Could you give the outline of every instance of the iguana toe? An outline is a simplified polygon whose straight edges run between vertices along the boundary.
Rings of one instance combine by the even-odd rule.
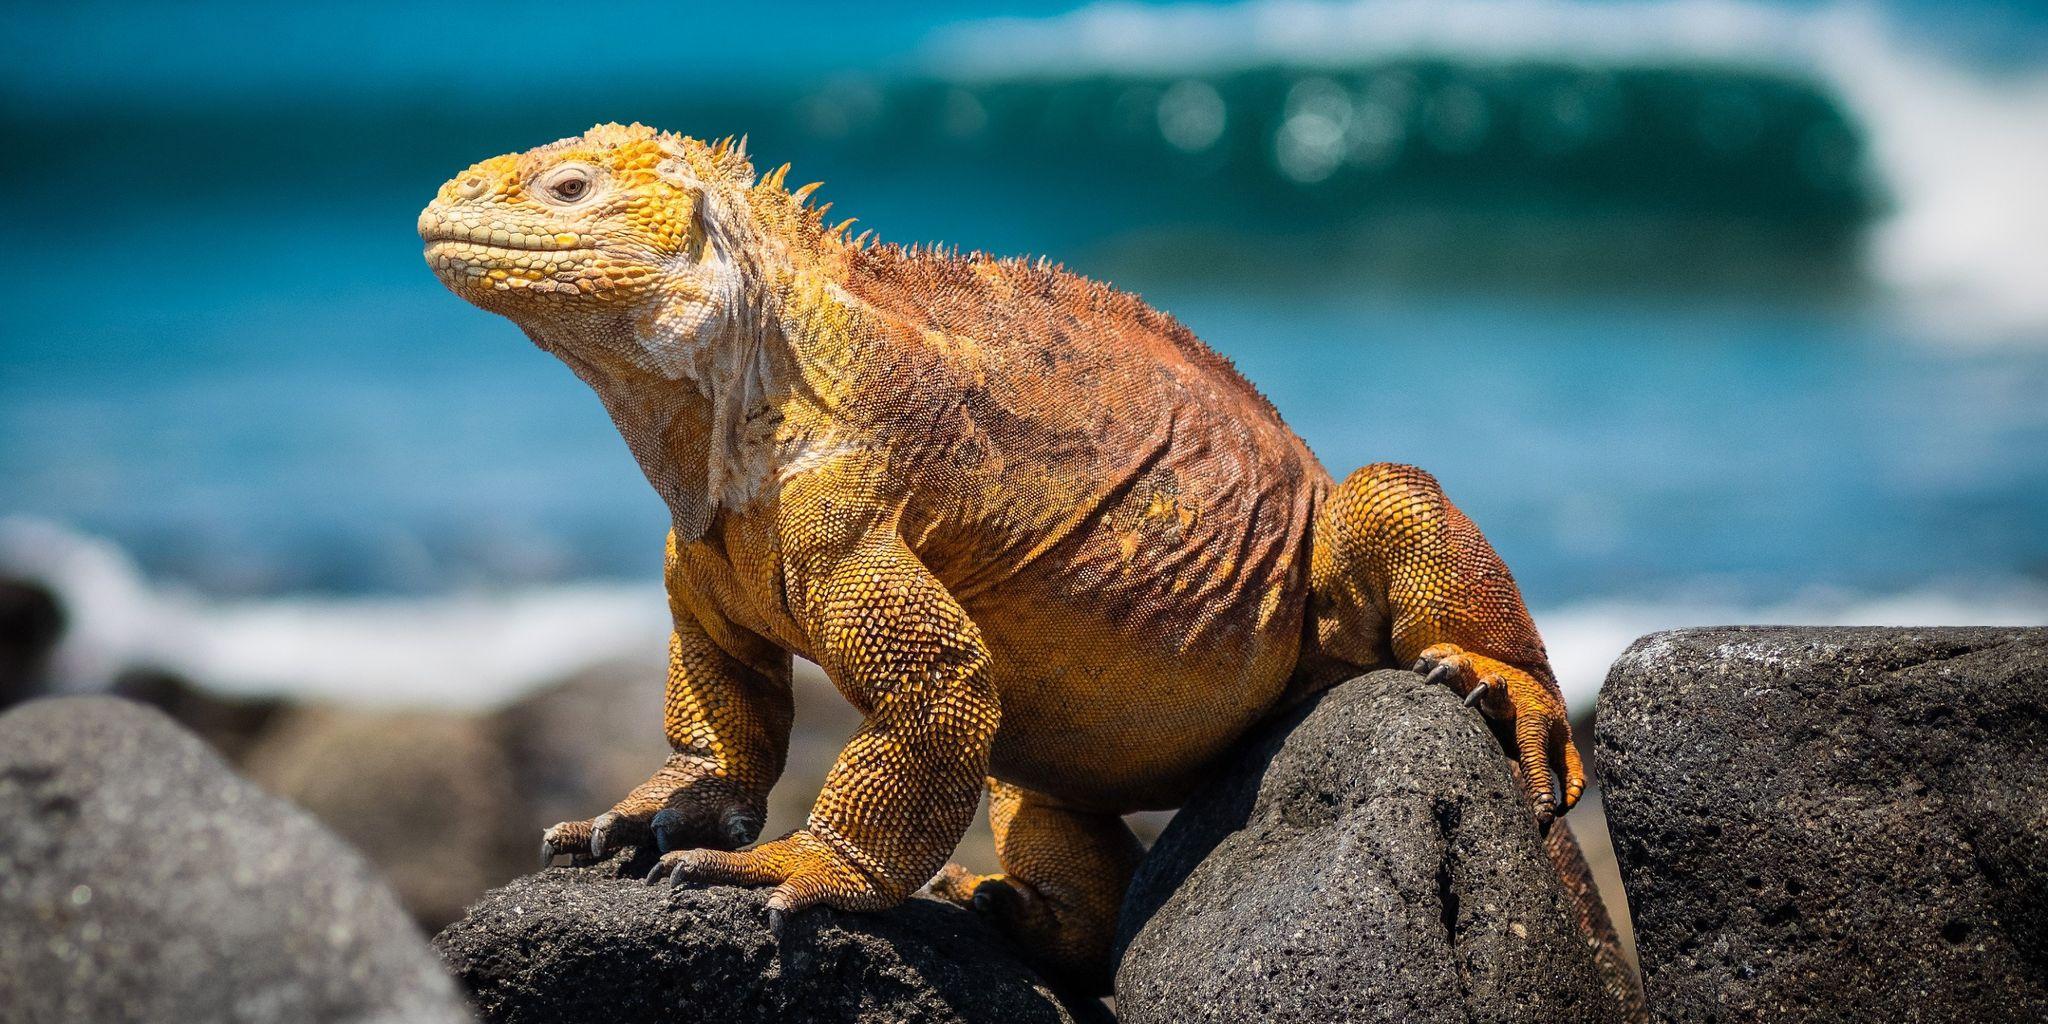
[[[645,821],[624,816],[613,810],[592,820],[588,851],[589,856],[595,859],[603,859],[615,850],[628,846],[643,845],[648,834],[648,827]]]
[[[732,852],[701,848],[666,852],[647,877],[651,884],[666,879],[673,887],[687,884],[772,886],[767,903],[770,912],[788,914],[822,903],[848,910],[881,909],[896,904],[907,892],[885,892],[869,875],[826,842],[804,829],[746,851]]]
[[[1008,874],[976,874],[956,864],[948,864],[928,886],[929,894],[973,911],[1023,948],[1028,961],[1045,976],[1077,992],[1099,993],[1108,991],[1110,978],[1104,973],[1113,923],[1069,916],[1066,920],[1036,885]]]
[[[971,902],[975,890],[982,880],[990,876],[975,873],[959,864],[948,862],[928,883],[925,891],[934,897],[957,905],[966,906]]]
[[[552,865],[557,857],[565,855],[572,857],[572,863],[582,864],[605,859],[621,849],[645,845],[649,836],[646,820],[611,811],[589,820],[562,822],[544,830],[540,853],[542,869]]]
[[[1059,924],[1051,908],[1033,886],[1002,875],[986,877],[974,890],[970,904],[975,911],[996,921],[1008,932],[1042,944],[1054,943]]]
[[[1565,706],[1555,687],[1516,666],[1442,642],[1422,650],[1413,668],[1428,683],[1447,686],[1455,693],[1463,693],[1465,705],[1478,707],[1488,718],[1512,724],[1513,746],[1532,811],[1543,827],[1576,804],[1586,784],[1582,761],[1572,740]]]
[[[572,821],[559,823],[544,830],[540,851],[540,865],[543,869],[552,865],[556,857],[564,855],[580,858],[590,855],[593,826],[592,821]]]
[[[1034,890],[1001,874],[977,874],[957,864],[949,863],[930,883],[927,891],[938,898],[1007,924],[1042,908],[1042,901]],[[1050,922],[1034,922],[1042,925]]]

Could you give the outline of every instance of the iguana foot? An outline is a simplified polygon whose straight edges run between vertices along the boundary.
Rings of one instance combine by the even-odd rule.
[[[675,754],[658,772],[610,810],[590,820],[557,823],[544,831],[540,852],[543,869],[561,855],[599,861],[626,847],[643,847],[652,842],[661,852],[700,845],[732,850],[754,840],[764,820],[760,806],[724,778],[692,759]]]
[[[651,885],[666,880],[673,886],[691,883],[773,887],[766,902],[772,931],[778,932],[786,916],[821,902],[845,910],[879,910],[897,904],[907,893],[889,893],[871,872],[856,862],[859,855],[806,828],[748,850],[736,852],[699,848],[665,852],[646,878]]]
[[[1060,990],[1094,996],[1110,991],[1112,963],[1108,947],[1113,935],[1113,919],[1095,920],[1069,911],[1070,919],[1063,921],[1059,911],[1040,889],[1028,881],[1008,873],[978,874],[956,864],[948,864],[930,883],[927,891],[933,896],[970,910],[986,920],[1023,950],[1027,961]]]
[[[1576,804],[1586,784],[1580,755],[1572,742],[1570,724],[1564,704],[1555,689],[1524,670],[1448,643],[1434,645],[1423,650],[1412,669],[1432,683],[1446,684],[1489,717],[1513,724],[1522,780],[1537,818],[1546,824]]]
[[[710,832],[692,822],[692,815],[667,807],[651,816],[629,816],[616,810],[585,821],[561,822],[544,830],[540,853],[540,867],[551,866],[557,857],[567,855],[577,859],[602,860],[622,849],[646,845],[651,840],[657,850],[664,852],[697,844],[727,849],[743,846],[757,835],[762,825],[760,814],[750,809],[734,807],[726,811],[719,828]]]
[[[1028,948],[1051,948],[1063,937],[1058,934],[1059,925],[1053,909],[1031,883],[1003,874],[979,874],[949,862],[929,884],[928,891],[935,897],[971,910],[990,919],[1014,939]]]
[[[977,874],[957,864],[948,863],[930,883],[928,891],[934,896],[999,921],[1007,931],[1029,942],[1034,932],[1039,940],[1050,940],[1058,926],[1053,911],[1036,889],[1027,882],[1004,874]]]
[[[549,867],[557,856],[568,855],[580,862],[586,860],[601,860],[622,849],[647,845],[651,837],[648,814],[642,813],[624,813],[614,810],[588,820],[557,823],[544,831],[540,854],[542,868]]]

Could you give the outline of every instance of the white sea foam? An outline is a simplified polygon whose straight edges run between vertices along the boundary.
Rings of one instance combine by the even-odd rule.
[[[69,622],[51,669],[60,689],[76,693],[102,689],[122,670],[140,665],[167,669],[219,690],[237,693],[275,693],[378,705],[488,706],[596,663],[623,657],[659,664],[669,631],[667,606],[658,584],[581,584],[424,597],[292,597],[222,601],[147,582],[129,557],[112,545],[43,521],[0,517],[0,572],[42,580],[61,596]]]
[[[0,573],[43,580],[59,593],[72,620],[54,668],[63,690],[82,692],[102,688],[125,667],[144,665],[166,668],[230,693],[274,693],[368,704],[487,707],[593,664],[624,658],[657,663],[668,631],[666,603],[657,584],[562,585],[505,592],[419,597],[212,599],[148,583],[122,551],[45,521],[0,517]],[[2014,582],[1996,587],[1931,588],[1887,595],[1818,592],[1764,606],[1703,599],[1590,602],[1535,611],[1572,709],[1589,710],[1610,664],[1635,637],[1679,626],[1743,624],[1966,625],[2040,625],[2048,622],[2048,585]]]
[[[1967,340],[2048,340],[2048,187],[2048,70],[1993,72],[1972,68],[1917,44],[1875,8],[1850,4],[1811,9],[1732,0],[1651,0],[1626,4],[1582,0],[1255,0],[1237,5],[1100,3],[1052,18],[1002,18],[966,23],[935,35],[928,46],[933,69],[964,80],[1105,73],[1196,75],[1258,65],[1316,67],[1403,56],[1430,56],[1472,61],[1543,60],[1594,66],[1682,66],[1714,64],[1764,68],[1811,78],[1835,94],[1867,133],[1876,172],[1894,205],[1872,239],[1872,270],[1913,316],[1939,335]]]

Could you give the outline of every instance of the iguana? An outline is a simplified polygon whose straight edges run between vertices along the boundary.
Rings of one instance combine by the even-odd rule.
[[[664,577],[673,619],[664,722],[674,752],[654,775],[604,815],[547,829],[541,853],[601,855],[652,839],[662,852],[652,879],[771,886],[769,922],[818,903],[859,911],[891,907],[922,887],[989,913],[1052,973],[1084,988],[1102,988],[1119,901],[1142,850],[1121,814],[1178,805],[1253,724],[1371,666],[1409,666],[1469,697],[1511,737],[1534,813],[1546,822],[1578,800],[1585,779],[1545,650],[1504,563],[1426,472],[1394,463],[1365,466],[1337,484],[1256,389],[1177,321],[1133,297],[1048,263],[879,244],[826,222],[808,187],[786,189],[786,167],[757,176],[741,143],[704,141],[619,124],[475,165],[448,181],[418,219],[428,264],[458,296],[514,322],[595,390],[672,517]],[[803,829],[751,847],[785,758],[792,716],[791,655],[813,659],[865,719],[838,757]],[[987,787],[1001,873],[980,877],[946,864]]]

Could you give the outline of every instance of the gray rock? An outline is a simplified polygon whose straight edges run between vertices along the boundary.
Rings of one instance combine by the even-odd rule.
[[[468,1020],[455,989],[391,894],[360,859],[306,816],[232,773],[206,745],[152,709],[110,697],[32,701],[0,717],[0,938],[0,1003],[13,1021],[442,1022]]]
[[[1239,764],[1195,796],[1174,819],[1143,862],[1122,910],[1116,992],[1119,1017],[1130,1024],[1193,1021],[1611,1021],[1623,1019],[1627,1008],[1607,991],[1596,949],[1579,925],[1580,906],[1560,880],[1494,735],[1445,688],[1428,686],[1411,673],[1382,670],[1341,685],[1252,737]]]
[[[1722,628],[1657,633],[1638,640],[1616,663],[1601,696],[1597,732],[1610,823],[1634,910],[1638,948],[1652,1009],[1669,1021],[2036,1021],[2048,1019],[2048,629]]]
[[[977,917],[955,907],[919,897],[885,913],[853,914],[816,907],[788,919],[779,947],[766,928],[764,891],[725,887],[676,889],[646,885],[616,861],[588,868],[552,868],[489,893],[434,941],[453,973],[469,987],[484,1019],[499,1024],[603,1020],[610,1024],[686,1021],[1002,1022],[1006,1024],[1051,1024],[1073,1020],[1051,993]]]

